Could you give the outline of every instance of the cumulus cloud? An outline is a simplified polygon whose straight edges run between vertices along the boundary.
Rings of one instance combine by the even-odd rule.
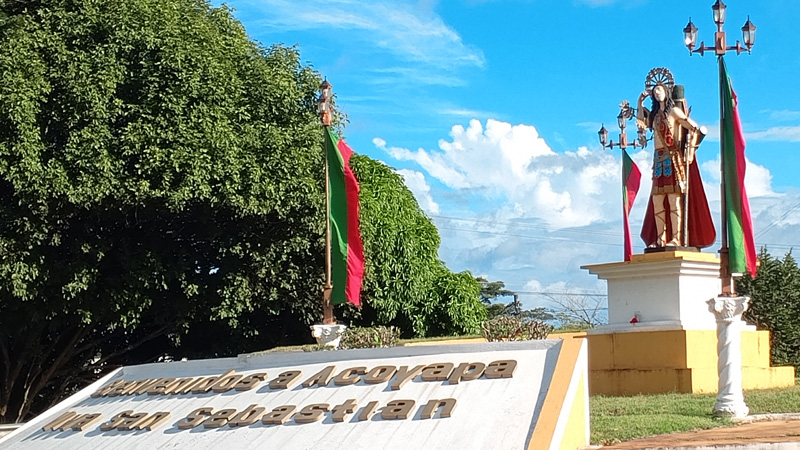
[[[772,188],[772,174],[766,167],[756,164],[746,158],[745,188],[749,198],[764,196],[775,196],[776,194]],[[717,192],[720,180],[720,161],[718,156],[716,159],[707,161],[702,164],[702,168],[705,182],[710,185],[706,187],[706,192],[710,198],[719,199],[718,193],[714,194],[713,188],[716,188]]]
[[[429,175],[449,188],[479,193],[486,198],[500,199],[499,208],[505,218],[536,218],[558,227],[585,225],[608,218],[604,205],[610,198],[617,199],[619,190],[619,162],[608,152],[602,150],[594,151],[584,148],[571,152],[555,153],[532,125],[515,124],[489,119],[484,126],[479,120],[471,120],[468,126],[457,125],[452,127],[449,139],[441,139],[436,150],[420,148],[416,150],[389,146],[381,139],[374,139],[374,144],[397,160],[415,162]]]
[[[434,201],[441,212],[432,214],[442,238],[440,256],[452,270],[488,274],[491,279],[505,281],[508,289],[528,293],[520,296],[524,307],[552,306],[544,292],[605,292],[605,283],[581,269],[583,265],[618,261],[622,259],[621,164],[618,152],[581,147],[573,151],[553,151],[534,126],[522,124],[515,125],[497,120],[473,121],[452,127],[448,138],[440,140],[435,148],[413,150],[392,146],[378,137],[372,142],[389,156],[419,168],[401,171],[422,206]],[[772,175],[767,168],[748,161],[746,183],[759,245],[766,244],[778,254],[790,248],[797,240],[800,221],[800,192],[776,193],[772,187]],[[628,150],[642,173],[641,188],[630,216],[635,252],[642,252],[644,245],[637,237],[648,201],[652,149]],[[702,162],[703,180],[714,220],[719,218],[719,159]]]
[[[423,211],[429,214],[439,214],[439,206],[432,197],[430,191],[430,187],[426,181],[424,176],[421,172],[405,169],[397,170],[398,174],[403,177],[405,184],[414,195]]]

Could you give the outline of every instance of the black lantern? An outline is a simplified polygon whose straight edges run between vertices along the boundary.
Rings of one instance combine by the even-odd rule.
[[[318,111],[321,121],[324,126],[331,126],[330,100],[332,93],[332,85],[325,79],[320,86],[320,94],[318,102]]]
[[[604,125],[601,125],[601,128],[598,132],[599,139],[602,146],[605,147],[608,141],[608,131],[609,130],[605,129]]]
[[[684,40],[685,44],[689,49],[690,51],[693,50],[696,44],[698,28],[694,25],[690,18],[688,23],[683,30],[684,34]]]
[[[626,119],[622,111],[621,111],[617,118],[619,127],[620,128],[623,133],[626,127]]]
[[[717,0],[713,6],[712,4],[712,9],[713,13],[714,21],[720,28],[725,21],[726,15],[726,6],[721,0]]]
[[[750,51],[755,42],[755,38],[756,26],[750,21],[749,16],[746,22],[742,28],[743,38],[744,43],[748,50]]]

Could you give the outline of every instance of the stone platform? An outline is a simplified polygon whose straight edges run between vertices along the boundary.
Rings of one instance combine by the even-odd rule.
[[[591,273],[608,281],[609,324],[590,331],[587,337],[589,344],[590,394],[625,395],[674,392],[695,393],[709,393],[718,391],[716,318],[706,303],[720,293],[719,260],[711,253],[676,251],[633,255],[631,261],[583,266]],[[769,332],[742,324],[741,340],[743,389],[761,389],[794,385],[794,367],[770,367]]]

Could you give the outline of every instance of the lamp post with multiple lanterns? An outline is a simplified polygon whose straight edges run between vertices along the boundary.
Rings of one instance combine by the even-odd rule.
[[[714,46],[707,46],[701,41],[697,47],[697,37],[698,29],[690,19],[684,30],[684,42],[691,54],[698,53],[703,56],[705,52],[713,51],[717,55],[720,80],[720,130],[724,130],[724,101],[725,95],[723,81],[725,75],[723,57],[728,51],[735,51],[737,55],[745,51],[750,53],[755,42],[755,36],[756,26],[750,21],[749,17],[741,29],[743,37],[744,48],[738,40],[734,46],[726,46],[726,35],[722,28],[726,18],[726,6],[721,0],[717,0],[712,6],[713,18],[717,28],[714,37]],[[722,295],[733,296],[734,290],[729,262],[727,231],[728,227],[726,213],[727,208],[725,194],[725,179],[723,175],[721,189],[721,245],[720,252],[721,265]],[[720,132],[720,148],[721,168],[724,167],[725,147],[724,134]]]
[[[722,416],[745,417],[750,410],[745,403],[742,390],[741,355],[741,315],[747,308],[749,298],[736,296],[730,268],[725,177],[723,172],[721,179],[721,237],[720,260],[721,295],[708,301],[710,309],[715,315],[717,320],[718,381],[717,399],[713,409],[715,415]],[[684,41],[691,54],[698,53],[702,55],[707,51],[713,51],[717,55],[720,80],[720,166],[722,171],[725,166],[725,144],[724,121],[725,99],[728,94],[725,90],[725,69],[723,57],[728,51],[735,51],[737,55],[746,50],[749,54],[755,42],[755,27],[748,17],[742,29],[744,48],[738,40],[734,46],[726,46],[726,35],[722,28],[726,18],[726,6],[721,0],[717,0],[712,7],[714,21],[717,26],[713,46],[705,46],[702,42],[696,47],[698,29],[690,19],[684,30]]]
[[[618,125],[620,129],[619,142],[616,143],[612,140],[608,142],[608,131],[602,124],[598,134],[601,145],[605,148],[613,149],[615,146],[621,148],[619,149],[624,150],[630,145],[635,148],[639,147],[644,148],[647,142],[646,131],[644,128],[639,128],[636,141],[629,145],[626,130],[626,122],[634,117],[636,110],[632,108],[626,99],[620,105],[620,112],[617,117]]]

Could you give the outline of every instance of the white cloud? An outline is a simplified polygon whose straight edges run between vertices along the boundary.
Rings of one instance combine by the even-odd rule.
[[[579,226],[608,219],[605,203],[619,198],[619,163],[610,153],[603,150],[591,151],[585,147],[573,152],[555,153],[532,125],[514,125],[489,118],[484,128],[479,120],[471,120],[468,127],[457,125],[452,127],[449,140],[440,140],[437,150],[419,149],[415,151],[396,147],[387,147],[383,139],[375,139],[374,144],[398,160],[415,162],[428,174],[450,188],[474,192],[499,202],[503,214],[509,218],[536,218],[554,226]]]
[[[424,176],[421,172],[405,169],[397,170],[398,174],[403,177],[405,184],[414,195],[423,211],[430,214],[439,214],[439,206],[433,199],[430,192],[430,187],[426,181]]]
[[[764,110],[759,113],[768,113],[770,120],[781,121],[791,121],[800,119],[800,111],[784,110]]]
[[[409,169],[403,172],[409,186],[421,181],[421,187],[411,189],[423,205],[429,196],[442,210],[434,218],[442,239],[439,255],[455,272],[467,269],[504,282],[509,290],[529,292],[605,292],[605,283],[579,267],[589,264],[620,261],[622,257],[620,153],[582,147],[574,151],[554,152],[531,125],[513,125],[495,120],[480,122],[474,119],[468,126],[452,126],[449,138],[441,140],[437,148],[412,150],[390,146],[380,138],[373,139],[375,145],[397,159],[419,165],[421,174]],[[774,255],[781,255],[793,246],[800,246],[800,192],[778,194],[773,191],[770,170],[748,161],[746,184],[759,245],[767,244]],[[642,172],[641,188],[630,217],[635,252],[641,252],[644,246],[638,236],[648,199],[652,149],[643,149],[630,154]],[[714,221],[719,221],[719,164],[717,160],[702,163],[703,179]],[[552,306],[542,294],[523,294],[520,298],[525,308]],[[704,251],[713,253],[718,245]],[[431,177],[441,183],[431,183]]]
[[[746,139],[751,140],[773,141],[790,142],[800,142],[800,125],[795,126],[788,126],[772,127],[766,130],[754,132],[745,133]]]
[[[478,49],[464,43],[459,34],[432,11],[431,7],[421,7],[419,2],[388,0],[357,1],[353,0],[305,0],[301,1],[287,0],[252,0],[241,2],[268,12],[260,25],[280,31],[315,30],[329,30],[333,33],[346,32],[348,41],[358,41],[368,47],[377,47],[394,54],[404,60],[444,70],[451,70],[461,67],[483,67],[485,63],[484,54]],[[424,74],[426,70],[420,70],[417,75]]]
[[[764,196],[773,196],[777,195],[772,188],[772,174],[766,167],[756,164],[745,157],[746,162],[745,185],[746,191],[749,198]],[[718,156],[716,159],[704,162],[701,167],[706,185],[706,192],[709,198],[719,199],[720,168],[720,161]]]

